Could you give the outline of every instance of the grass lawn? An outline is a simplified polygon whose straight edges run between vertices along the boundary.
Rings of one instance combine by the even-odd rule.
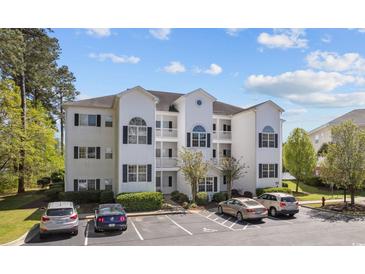
[[[30,191],[19,195],[15,194],[10,195],[0,196],[0,245],[14,240],[21,236],[35,224],[39,222],[42,211],[36,206],[37,201],[41,200],[45,198],[41,192],[37,191]]]
[[[289,181],[282,181],[288,183],[288,187],[292,190],[294,195],[298,200],[302,201],[321,200],[323,196],[324,196],[326,200],[335,199],[343,199],[343,191],[335,190],[333,192],[328,188],[322,188],[308,185],[301,183],[299,183],[298,193],[295,193],[296,187],[296,183],[288,180]],[[361,193],[357,193],[357,196],[365,196],[365,194],[363,190]],[[350,195],[347,195],[347,198],[350,199]]]

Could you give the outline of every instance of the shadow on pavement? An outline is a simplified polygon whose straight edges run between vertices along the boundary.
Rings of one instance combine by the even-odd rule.
[[[88,233],[87,237],[90,238],[98,238],[113,237],[118,236],[123,234],[123,231],[117,230],[104,231],[100,232],[95,232],[94,229],[94,222],[93,220],[89,220],[88,223],[88,231],[85,230],[85,237],[87,232]]]

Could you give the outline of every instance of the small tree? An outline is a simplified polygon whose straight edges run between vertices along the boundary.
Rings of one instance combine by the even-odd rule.
[[[304,181],[313,175],[317,160],[316,154],[309,137],[305,130],[300,128],[295,128],[289,136],[284,148],[283,158],[285,166],[289,171],[296,179],[296,192],[298,192],[299,183]]]
[[[221,175],[226,177],[228,199],[232,198],[231,197],[232,184],[234,180],[237,180],[243,176],[245,175],[243,174],[248,172],[244,172],[244,171],[246,167],[246,164],[242,164],[241,165],[240,160],[238,160],[233,157],[224,157],[221,162],[220,169]]]
[[[337,126],[333,126],[331,130],[333,143],[328,145],[328,151],[321,167],[321,175],[326,181],[348,190],[351,196],[351,205],[354,205],[355,201],[355,191],[360,189],[363,187],[365,178],[365,132],[363,131],[351,121],[346,121]]]
[[[208,170],[208,164],[203,158],[203,153],[200,151],[196,151],[190,150],[183,148],[179,153],[179,161],[180,169],[184,176],[186,181],[188,181],[191,187],[192,197],[192,201],[195,202],[196,198],[197,189],[199,181],[205,178],[207,174]]]

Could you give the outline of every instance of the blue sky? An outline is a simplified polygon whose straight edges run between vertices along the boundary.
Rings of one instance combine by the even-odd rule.
[[[76,87],[81,93],[80,98],[86,98],[114,94],[139,84],[147,89],[187,93],[198,88],[203,88],[221,101],[244,107],[271,99],[285,109],[284,138],[295,126],[310,130],[328,121],[353,109],[365,107],[365,29],[359,29],[132,29],[54,29],[53,35],[58,38],[62,49],[59,65],[67,64],[77,78]]]

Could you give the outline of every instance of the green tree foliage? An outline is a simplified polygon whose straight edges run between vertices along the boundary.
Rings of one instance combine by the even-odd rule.
[[[296,179],[296,193],[298,190],[299,182],[303,182],[307,179],[313,176],[314,171],[317,161],[316,154],[309,137],[305,130],[297,128],[293,130],[284,146],[283,158],[286,169],[288,169],[291,175],[293,175]]]
[[[328,151],[328,145],[330,144],[326,143],[323,143],[321,147],[319,149],[317,153],[317,156],[319,157],[323,156],[321,157],[325,156]]]
[[[204,159],[202,151],[196,151],[183,148],[179,153],[179,162],[180,170],[184,176],[186,181],[190,184],[191,188],[192,196],[192,202],[196,202],[197,187],[199,182],[206,177],[208,170],[208,163]]]
[[[365,132],[351,121],[346,121],[338,125],[331,128],[332,138],[332,143],[328,145],[328,150],[325,158],[321,166],[321,176],[325,182],[332,183],[338,187],[343,188],[349,191],[351,196],[351,204],[355,204],[355,192],[364,186],[365,174]]]
[[[241,165],[240,160],[238,160],[233,157],[224,157],[220,165],[220,169],[221,175],[226,177],[228,198],[229,199],[231,198],[231,194],[232,186],[233,181],[237,180],[243,176],[248,172],[243,171],[247,168],[246,164],[242,164]]]

